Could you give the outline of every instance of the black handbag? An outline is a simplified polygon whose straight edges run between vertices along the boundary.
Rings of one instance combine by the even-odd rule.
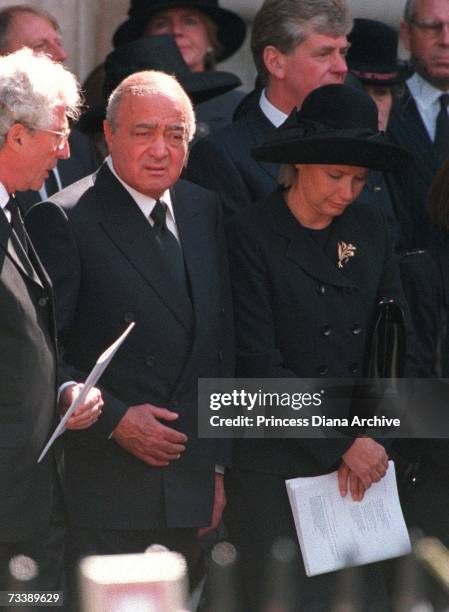
[[[406,330],[403,312],[399,305],[392,299],[383,298],[378,302],[375,316],[375,320],[368,348],[365,372],[365,377],[372,379],[392,379],[404,377],[406,354]]]

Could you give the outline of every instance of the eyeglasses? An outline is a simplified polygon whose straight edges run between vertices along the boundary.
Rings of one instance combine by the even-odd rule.
[[[47,129],[35,127],[28,127],[32,130],[41,131],[54,134],[58,137],[55,143],[55,150],[60,151],[64,149],[67,144],[69,136],[70,136],[71,130],[69,129],[62,131]]]
[[[417,27],[425,38],[438,38],[443,32],[446,25],[449,29],[449,22],[441,22],[443,21],[435,22],[429,22],[413,20],[410,22]]]

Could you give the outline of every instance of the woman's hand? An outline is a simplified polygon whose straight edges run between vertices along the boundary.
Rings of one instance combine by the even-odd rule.
[[[342,458],[344,463],[358,478],[361,482],[365,490],[369,488],[373,482],[377,482],[384,477],[388,468],[388,456],[383,446],[376,442],[370,438],[357,438],[348,450],[343,454]],[[345,472],[343,468],[342,480]],[[356,489],[360,491],[359,484]]]

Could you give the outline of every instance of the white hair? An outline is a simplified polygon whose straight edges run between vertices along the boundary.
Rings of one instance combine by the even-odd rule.
[[[54,120],[54,112],[57,107],[64,106],[66,115],[71,119],[78,119],[81,102],[81,98],[79,85],[74,75],[60,64],[53,61],[45,55],[37,55],[26,47],[14,53],[0,57],[0,148],[4,145],[6,134],[14,123],[20,123],[31,128],[37,128],[46,129],[51,128]]]
[[[118,123],[118,113],[121,102],[125,94],[129,94],[137,96],[142,95],[163,94],[181,102],[184,106],[187,129],[188,142],[192,140],[195,133],[196,125],[195,115],[191,101],[189,97],[175,77],[159,71],[152,70],[135,73],[123,80],[112,93],[109,98],[106,113],[106,118],[113,132],[117,129]]]

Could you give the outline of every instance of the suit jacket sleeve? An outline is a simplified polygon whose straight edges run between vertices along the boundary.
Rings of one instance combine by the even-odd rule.
[[[64,363],[64,337],[69,333],[76,313],[81,274],[79,255],[67,215],[62,208],[50,202],[44,202],[35,206],[30,210],[25,219],[27,229],[38,253],[51,279],[54,288],[56,321],[58,336],[61,343],[61,355],[64,378],[83,381],[87,376],[87,372],[79,372],[72,367]],[[101,419],[92,427],[82,432],[70,432],[70,435],[78,436],[85,444],[93,443],[97,445],[107,442],[111,433],[115,428],[129,407],[100,386],[105,404],[105,408]]]

